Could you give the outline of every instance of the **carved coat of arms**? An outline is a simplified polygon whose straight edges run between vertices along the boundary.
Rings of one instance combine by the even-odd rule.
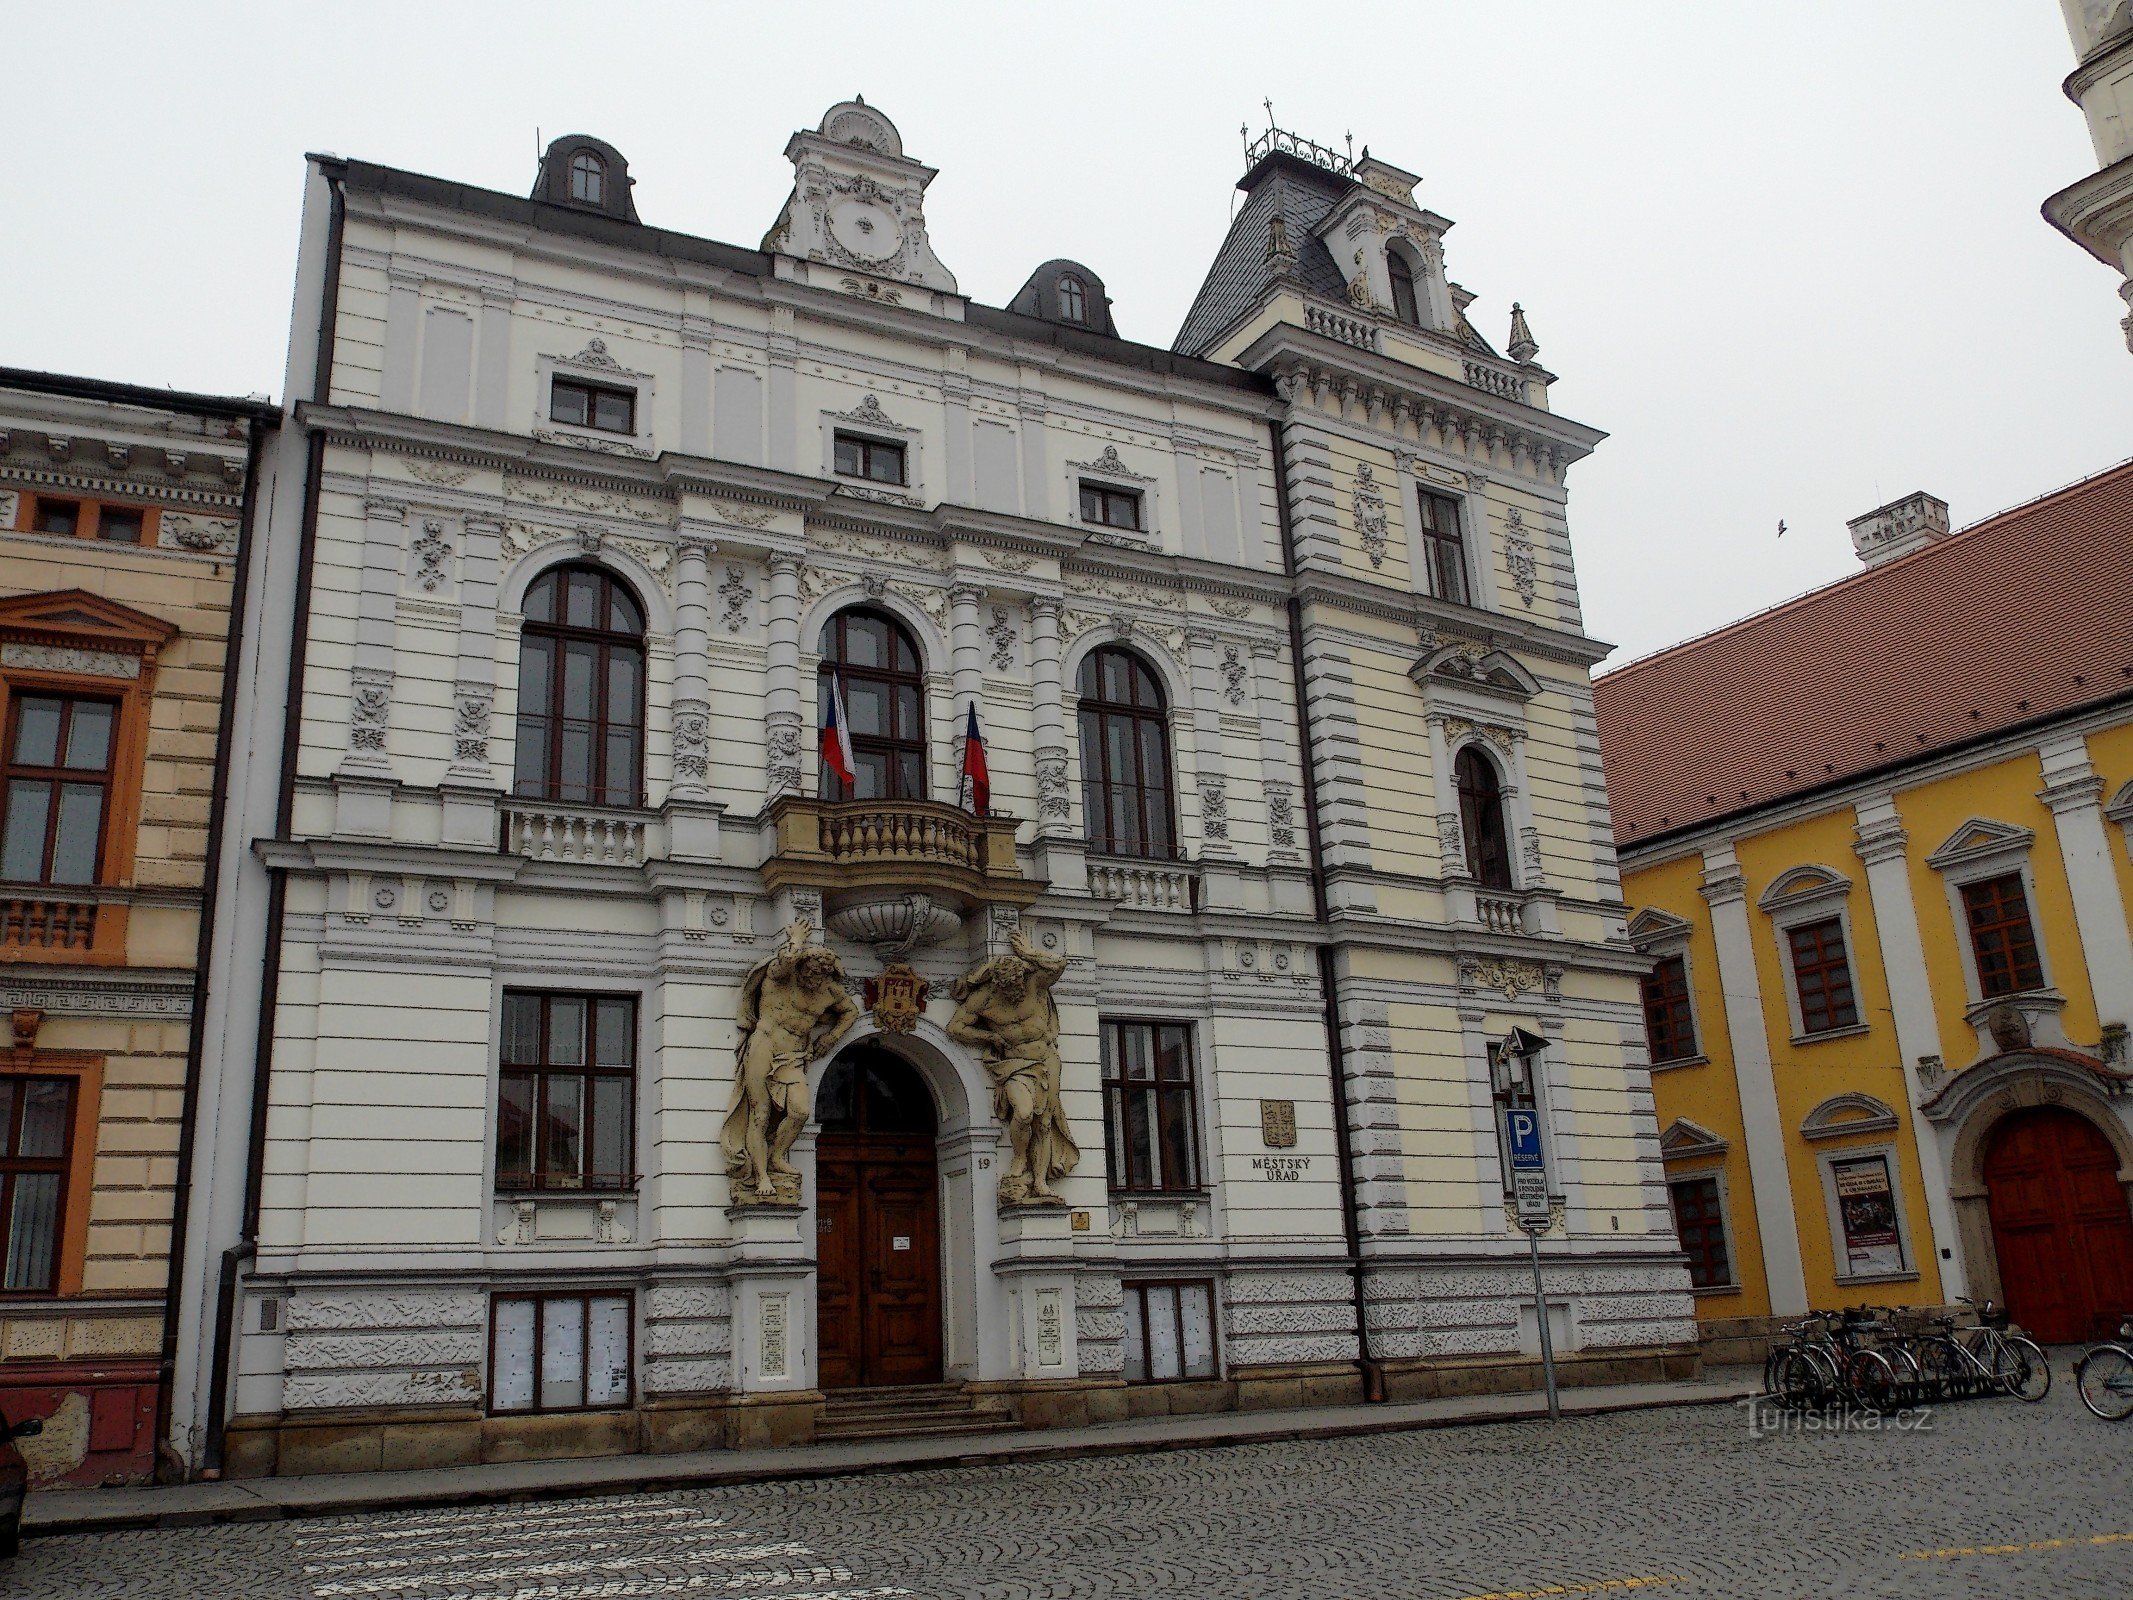
[[[1262,1142],[1267,1149],[1292,1149],[1297,1143],[1297,1130],[1294,1101],[1262,1099],[1260,1105],[1262,1124]]]
[[[911,1033],[924,1010],[929,992],[929,984],[908,964],[898,962],[887,965],[879,976],[865,980],[864,991],[868,1008],[881,1032],[897,1034]]]

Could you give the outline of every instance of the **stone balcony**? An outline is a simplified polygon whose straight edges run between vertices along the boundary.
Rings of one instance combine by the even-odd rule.
[[[801,887],[822,891],[830,917],[911,896],[923,897],[932,907],[964,914],[990,903],[1022,907],[1033,903],[1047,885],[1024,874],[1014,844],[1018,819],[996,814],[981,818],[950,804],[925,801],[830,801],[787,795],[774,802],[768,813],[769,840],[761,875],[771,892]]]
[[[93,886],[65,887],[11,885],[0,888],[0,961],[112,964],[123,959],[127,918],[126,897],[124,890],[100,890]]]

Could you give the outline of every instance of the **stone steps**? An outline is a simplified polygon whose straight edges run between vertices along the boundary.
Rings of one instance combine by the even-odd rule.
[[[995,1433],[1016,1428],[1014,1416],[995,1405],[981,1405],[955,1384],[941,1384],[894,1388],[835,1390],[827,1392],[824,1412],[816,1430],[816,1442],[846,1442],[924,1436]]]

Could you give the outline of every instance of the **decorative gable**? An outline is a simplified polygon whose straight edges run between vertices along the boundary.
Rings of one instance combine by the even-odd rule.
[[[1765,911],[1848,895],[1852,886],[1849,879],[1829,868],[1816,864],[1807,864],[1790,869],[1774,880],[1757,902]]]
[[[1687,920],[1656,908],[1645,908],[1638,911],[1627,924],[1628,937],[1633,946],[1641,951],[1687,941],[1693,931],[1693,924]]]
[[[0,665],[100,677],[140,678],[179,630],[158,617],[77,589],[0,599]]]
[[[2033,846],[2035,837],[2033,830],[1986,818],[1971,818],[1959,826],[1943,844],[1926,857],[1927,864],[1939,871],[1991,860],[1995,857],[2025,853]]]
[[[1686,1118],[1677,1118],[1660,1134],[1660,1149],[1663,1162],[1724,1155],[1730,1148],[1729,1142],[1717,1133]]]
[[[1471,640],[1457,639],[1429,651],[1410,671],[1410,676],[1425,687],[1450,686],[1476,690],[1500,700],[1524,703],[1542,692],[1541,682],[1510,653]]]
[[[957,281],[932,251],[923,213],[923,195],[936,172],[905,155],[896,127],[877,110],[856,99],[830,108],[816,131],[795,132],[784,153],[796,168],[796,184],[779,218],[763,241],[763,248],[779,257],[778,274],[890,303],[906,304],[905,297],[882,287],[882,280],[934,290],[942,297],[957,297]],[[960,299],[936,299],[935,309],[960,318]],[[825,274],[812,276],[802,262],[831,269]]]

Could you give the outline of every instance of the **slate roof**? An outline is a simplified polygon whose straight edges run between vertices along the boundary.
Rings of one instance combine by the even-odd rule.
[[[1618,847],[1626,848],[2053,718],[2090,704],[2133,697],[2133,460],[1882,564],[1597,678],[1594,687],[1601,751]]]

